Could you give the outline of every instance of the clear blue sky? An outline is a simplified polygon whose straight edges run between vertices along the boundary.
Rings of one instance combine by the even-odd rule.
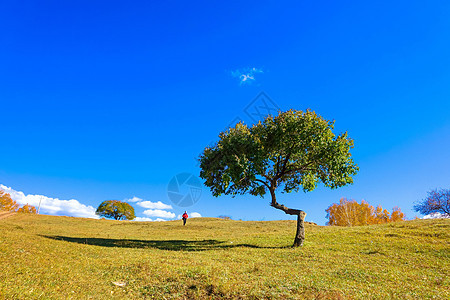
[[[279,202],[308,212],[307,219],[324,225],[327,206],[343,197],[366,200],[373,205],[381,204],[385,209],[400,206],[409,218],[413,218],[412,203],[426,197],[426,191],[436,187],[450,188],[450,2],[446,1],[200,1],[61,1],[0,1],[0,129],[2,140],[0,151],[0,183],[27,194],[39,194],[62,199],[76,199],[82,203],[96,207],[104,200],[136,197],[170,204],[166,191],[169,180],[180,172],[199,173],[195,158],[236,116],[245,119],[244,109],[263,90],[282,110],[311,108],[324,117],[336,120],[336,132],[347,131],[355,141],[354,157],[360,169],[353,185],[332,191],[320,188],[310,193],[287,194],[279,197]],[[229,215],[236,219],[255,220],[285,219],[289,217],[267,205],[269,200],[249,196],[213,198],[205,186],[201,198],[190,210],[208,216]],[[244,82],[231,74],[236,71],[244,73],[252,68],[263,70]],[[173,212],[180,214],[184,208],[174,207]]]

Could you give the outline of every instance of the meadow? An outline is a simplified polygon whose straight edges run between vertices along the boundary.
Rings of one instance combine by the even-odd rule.
[[[142,222],[99,220],[39,215],[17,214],[0,220],[0,298],[11,299],[25,298],[64,299],[142,299],[189,299],[193,298],[262,299],[450,299],[450,219],[405,221],[380,225],[353,227],[339,227],[306,225],[306,238],[303,248],[291,248],[295,232],[295,221],[238,221],[209,218],[190,219],[184,228],[180,221],[158,222]]]

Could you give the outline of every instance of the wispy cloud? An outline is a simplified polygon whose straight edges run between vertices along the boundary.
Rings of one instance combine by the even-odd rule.
[[[255,74],[262,73],[264,73],[262,69],[253,67],[254,68],[246,68],[238,69],[234,71],[231,71],[231,75],[234,77],[239,79],[240,85],[249,84],[250,84],[256,80],[255,78]]]
[[[164,210],[156,209],[155,209],[144,210],[143,214],[149,217],[156,217],[168,219],[172,219],[176,217],[175,213],[169,212]]]
[[[173,207],[160,201],[154,202],[145,200],[141,198],[134,196],[134,197],[127,199],[125,199],[125,201],[131,203],[135,203],[142,208],[151,209],[170,210],[174,208]]]
[[[17,191],[9,187],[0,184],[0,188],[11,195],[11,198],[21,205],[29,204],[38,208],[41,201],[40,212],[45,214],[69,216],[78,217],[93,218],[97,219],[99,218],[95,213],[96,209],[91,206],[85,205],[74,199],[68,200],[61,200],[57,198],[53,198],[42,195],[34,195],[30,194],[26,195],[21,191]]]
[[[144,208],[150,209],[154,209],[165,210],[172,209],[172,206],[167,204],[165,204],[160,201],[156,202],[148,201],[141,201],[136,204]]]
[[[124,200],[127,202],[137,202],[142,201],[144,200],[135,196],[129,199]]]

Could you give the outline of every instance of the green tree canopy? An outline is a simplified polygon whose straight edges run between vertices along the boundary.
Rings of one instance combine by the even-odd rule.
[[[201,168],[200,177],[204,179],[204,184],[209,187],[214,196],[227,195],[238,195],[249,194],[262,197],[269,193],[271,197],[271,206],[291,215],[298,215],[297,233],[294,246],[302,245],[304,238],[304,232],[303,221],[306,213],[300,210],[287,208],[277,202],[275,192],[278,188],[285,193],[296,192],[301,189],[306,192],[314,190],[320,182],[333,189],[353,182],[352,176],[357,173],[358,168],[351,158],[350,150],[353,146],[353,140],[348,137],[346,132],[339,135],[333,133],[334,121],[329,121],[309,110],[305,112],[301,111],[292,110],[285,112],[281,112],[276,116],[267,116],[264,121],[250,127],[241,122],[219,135],[219,141],[212,147],[205,148],[199,159]]]
[[[134,208],[128,203],[116,200],[108,200],[101,203],[97,209],[96,214],[103,217],[112,218],[116,220],[131,220],[135,219],[135,215]]]

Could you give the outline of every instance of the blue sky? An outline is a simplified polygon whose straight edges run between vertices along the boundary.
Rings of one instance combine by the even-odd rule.
[[[382,1],[367,3],[359,1],[262,1],[192,2],[166,1],[157,4],[150,1],[64,1],[2,1],[0,5],[0,100],[1,113],[0,183],[24,194],[43,195],[51,198],[74,199],[85,205],[95,207],[104,200],[138,198],[172,205],[170,212],[178,216],[185,208],[174,206],[167,195],[167,185],[173,176],[185,172],[198,175],[199,171],[195,159],[204,147],[216,139],[219,132],[237,118],[252,123],[245,110],[262,91],[282,110],[311,108],[326,118],[336,120],[336,132],[348,131],[355,142],[354,157],[360,169],[353,185],[335,190],[319,188],[313,192],[281,195],[278,201],[308,212],[307,220],[325,224],[325,209],[344,196],[390,209],[399,205],[409,218],[415,217],[412,205],[426,196],[427,191],[435,187],[449,188],[450,168],[450,3],[446,1]],[[210,217],[229,215],[235,219],[254,220],[290,219],[285,214],[268,206],[268,200],[249,196],[213,198],[204,186],[200,200],[186,210]],[[136,206],[137,215],[143,217],[144,208]]]

